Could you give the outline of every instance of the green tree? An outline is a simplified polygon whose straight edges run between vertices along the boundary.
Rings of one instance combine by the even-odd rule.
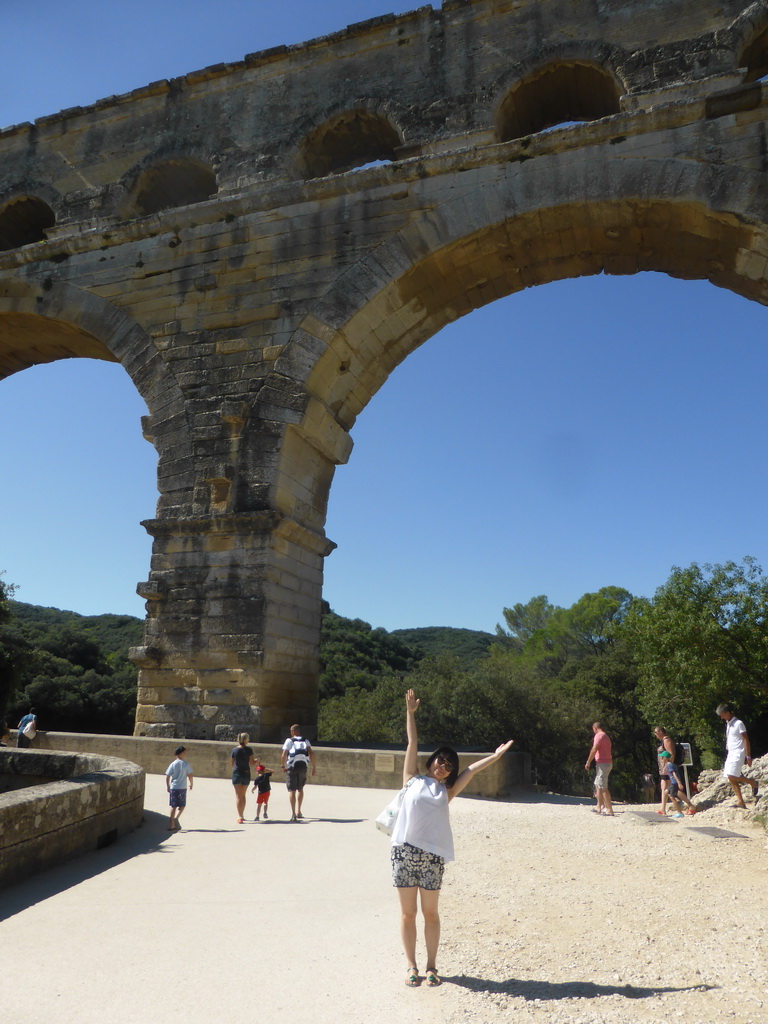
[[[399,745],[403,742],[404,727],[403,698],[406,687],[400,675],[384,670],[373,688],[350,687],[343,693],[328,697],[320,701],[318,715],[318,735],[323,742],[344,745],[372,744]]]
[[[674,567],[668,580],[658,589],[653,599],[634,601],[619,632],[633,650],[640,672],[638,695],[640,709],[648,719],[678,733],[689,733],[705,748],[714,749],[722,744],[713,711],[718,703],[728,699],[738,705],[746,718],[768,711],[768,580],[754,558],[747,557],[739,564],[734,562]]]
[[[546,629],[555,613],[563,610],[556,606],[552,605],[546,595],[540,595],[530,599],[527,603],[517,603],[511,608],[503,608],[503,615],[506,625],[497,624],[496,629],[497,636],[513,649],[522,651],[526,644],[538,633]]]
[[[0,727],[5,720],[10,702],[22,682],[25,670],[30,663],[32,651],[29,644],[13,625],[13,603],[12,598],[15,586],[0,579]]]
[[[600,720],[611,737],[613,746],[614,767],[611,776],[611,789],[617,795],[630,799],[636,799],[641,775],[655,766],[655,746],[651,726],[638,706],[639,670],[631,650],[627,644],[615,638],[610,646],[597,653],[587,655],[577,663],[571,663],[561,674],[558,680],[562,698],[566,704],[571,700],[589,708],[593,714],[573,727],[578,729],[582,749],[585,754],[592,740],[590,726],[593,721]]]
[[[126,734],[132,731],[136,703],[137,671],[127,658],[128,648],[141,638],[142,621],[129,616],[83,616],[76,613],[10,601],[11,619],[0,630],[0,655],[9,648],[14,651],[15,695],[9,704],[8,716],[14,723],[31,705],[37,707],[43,727],[50,730]]]
[[[550,652],[556,656],[563,665],[570,660],[578,661],[589,655],[602,655],[615,644],[617,637],[616,629],[625,618],[632,601],[632,595],[623,588],[607,586],[594,593],[586,593],[569,608],[554,608],[545,627],[536,631],[527,642],[525,649],[537,655]]]
[[[601,719],[612,737],[616,752],[613,787],[619,795],[634,799],[640,779],[652,761],[649,725],[637,707],[636,693],[638,674],[631,651],[618,632],[634,600],[629,591],[613,585],[584,595],[569,608],[554,607],[545,596],[535,597],[526,605],[516,605],[515,617],[505,616],[517,639],[525,638],[524,643],[515,645],[506,669],[514,696],[526,709],[523,749],[529,749],[538,781],[571,793],[589,793],[589,782],[582,766],[591,741],[591,722]],[[500,668],[508,660],[499,648],[496,659]]]

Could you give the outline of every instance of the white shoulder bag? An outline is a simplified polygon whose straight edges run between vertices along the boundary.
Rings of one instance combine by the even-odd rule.
[[[416,777],[414,776],[406,784],[391,800],[375,819],[375,824],[377,829],[386,834],[391,836],[401,808],[406,791]]]

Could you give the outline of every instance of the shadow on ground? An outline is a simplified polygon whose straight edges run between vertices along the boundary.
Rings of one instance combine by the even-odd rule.
[[[707,991],[717,986],[706,985],[679,987],[640,987],[629,985],[601,985],[589,982],[576,981],[557,983],[538,980],[509,979],[502,982],[462,975],[447,977],[443,975],[443,982],[465,988],[471,991],[495,994],[504,994],[529,1000],[557,1000],[574,998],[593,999],[605,996],[621,995],[629,999],[640,999],[653,997],[665,993],[679,993],[693,991]]]
[[[166,830],[167,818],[165,814],[145,810],[141,825],[128,835],[106,848],[81,855],[55,868],[51,868],[0,891],[0,921],[7,919],[35,904],[45,900],[134,857],[154,853],[173,853],[173,845],[163,846],[171,834]]]
[[[363,822],[367,819],[363,818],[348,819],[325,817],[316,817],[308,818],[304,817],[300,822],[295,822],[292,824],[308,824],[313,822],[318,823],[345,824],[358,824]],[[293,822],[287,821],[286,823],[291,823]]]
[[[518,790],[511,796],[507,802],[514,803],[523,803],[546,804],[595,806],[595,799],[590,796],[574,796],[549,792],[539,792],[532,790]],[[614,801],[614,806],[621,801]]]

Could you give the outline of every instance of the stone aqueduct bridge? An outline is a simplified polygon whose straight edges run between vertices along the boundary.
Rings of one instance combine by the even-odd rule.
[[[446,0],[441,9],[385,16],[301,45],[277,48],[0,132],[0,368],[7,375],[36,363],[75,356],[120,361],[149,407],[143,430],[158,452],[158,507],[147,527],[154,540],[149,580],[138,587],[147,604],[145,645],[132,653],[140,671],[137,734],[223,739],[244,727],[258,740],[274,740],[292,720],[314,721],[323,559],[334,546],[324,535],[326,504],[335,466],[348,460],[354,420],[401,360],[450,321],[488,302],[529,286],[580,275],[654,270],[685,278],[703,278],[761,302],[768,301],[766,89],[758,81],[768,69],[768,3],[711,0]]]

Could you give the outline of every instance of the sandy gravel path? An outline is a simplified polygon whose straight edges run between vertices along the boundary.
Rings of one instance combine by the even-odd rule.
[[[307,823],[289,824],[284,788],[276,787],[270,824],[235,823],[231,785],[225,780],[198,780],[179,834],[166,833],[164,779],[148,777],[146,824],[120,843],[0,893],[0,943],[6,980],[2,1006],[7,1019],[44,1024],[200,1024],[249,1016],[270,1024],[290,1014],[321,1024],[443,1024],[545,1021],[549,1024],[627,1024],[633,1022],[766,1024],[768,1018],[768,851],[765,835],[749,826],[739,828],[748,838],[716,841],[691,829],[714,821],[719,811],[682,821],[650,825],[620,804],[615,819],[600,819],[585,805],[569,798],[541,797],[506,803],[461,798],[451,805],[458,859],[448,872],[443,898],[442,988],[407,990],[398,936],[397,902],[389,881],[388,842],[370,822],[388,798],[380,791],[310,786],[306,801]],[[34,999],[22,980],[33,979]]]
[[[744,822],[742,812],[716,809],[681,821],[648,822],[634,814],[650,808],[618,805],[615,819],[600,818],[575,799],[550,797],[535,802],[488,805],[473,801],[453,802],[458,861],[444,894],[446,930],[442,967],[451,983],[449,1022],[510,1020],[570,1024],[622,1024],[642,1022],[765,1024],[768,1020],[768,846],[765,833]],[[717,826],[746,835],[744,839],[714,839],[695,830],[707,826]]]

